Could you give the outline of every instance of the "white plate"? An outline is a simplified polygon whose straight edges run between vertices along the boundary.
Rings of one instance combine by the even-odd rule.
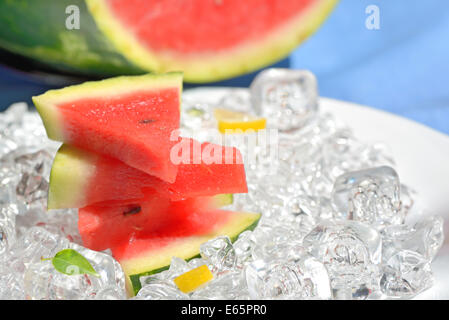
[[[449,299],[449,137],[425,126],[398,116],[361,105],[321,97],[320,106],[321,111],[330,113],[353,129],[356,135],[360,140],[368,143],[373,142],[381,142],[388,145],[397,164],[397,170],[401,181],[417,191],[419,202],[427,214],[437,214],[443,216],[445,220],[445,242],[432,266],[436,279],[434,287],[418,296],[417,299]],[[229,92],[229,88],[199,88],[184,91],[184,97],[204,101],[216,102]]]

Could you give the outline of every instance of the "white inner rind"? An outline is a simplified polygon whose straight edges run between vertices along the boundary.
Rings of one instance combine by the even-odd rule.
[[[78,149],[64,145],[58,150],[53,163],[50,178],[50,184],[48,196],[47,208],[52,209],[71,208],[78,207],[79,203],[86,203],[86,191],[90,182],[92,177],[95,176],[97,156],[92,153],[84,152]]]

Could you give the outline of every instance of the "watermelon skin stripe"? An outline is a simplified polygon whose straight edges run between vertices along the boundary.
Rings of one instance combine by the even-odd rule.
[[[146,272],[144,272],[127,276],[128,280],[127,288],[130,295],[136,295],[141,288],[140,277],[145,276],[156,274],[169,269],[169,263],[168,265]],[[245,231],[251,231],[255,229],[259,222],[260,218],[260,214],[255,214],[254,222],[248,226],[242,228],[244,229],[237,231],[237,229],[235,234],[230,236],[231,241],[233,242],[237,239],[239,235]],[[187,258],[184,260],[189,261],[196,258],[201,258],[199,253],[195,255]],[[217,231],[209,238],[214,238],[223,234],[219,232],[221,231]]]
[[[115,48],[99,29],[89,11],[84,0],[13,0],[11,1],[0,1],[0,48],[19,55],[36,60],[54,69],[83,77],[91,75],[107,77],[126,74],[131,75],[148,73],[130,62],[119,52]],[[74,5],[79,8],[80,18],[80,29],[70,30],[66,28],[66,19],[69,15],[64,12],[69,5]]]
[[[183,70],[185,82],[200,83],[222,80],[250,72],[271,64],[285,57],[299,44],[316,31],[337,4],[339,0],[318,0],[308,8],[289,21],[283,26],[272,32],[261,40],[239,46],[232,50],[225,50],[221,52],[213,52],[212,54],[184,55],[173,53],[158,53],[150,50],[141,45],[134,35],[123,27],[109,7],[106,0],[86,0],[87,5],[98,26],[116,48],[120,52],[136,65],[145,70],[153,70],[157,72],[164,72],[176,70]]]

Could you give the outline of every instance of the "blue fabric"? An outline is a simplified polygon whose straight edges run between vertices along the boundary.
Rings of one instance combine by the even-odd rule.
[[[417,121],[449,134],[449,0],[342,0],[336,9],[319,31],[291,55],[292,68],[303,68],[312,70],[318,77],[321,95],[334,98],[356,102],[395,113]],[[368,30],[365,26],[365,21],[368,16],[365,12],[366,6],[376,4],[380,11],[380,30]]]
[[[443,132],[449,135],[449,1],[445,0],[342,0],[336,9],[318,32],[291,54],[290,61],[281,62],[281,67],[289,64],[292,68],[309,69],[317,75],[322,96],[351,101],[389,111],[418,121]],[[31,81],[3,69],[0,72],[0,110],[12,102],[26,99],[33,95],[47,90],[50,86]],[[365,12],[367,5],[377,5],[380,10],[380,30],[368,30],[365,26],[365,21],[368,16]],[[225,82],[226,85],[242,85],[250,80],[249,76]]]

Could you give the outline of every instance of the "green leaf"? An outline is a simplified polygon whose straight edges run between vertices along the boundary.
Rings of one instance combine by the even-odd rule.
[[[94,276],[99,277],[99,275],[95,270],[87,259],[75,250],[71,249],[65,249],[58,252],[52,259],[52,263],[56,270],[64,274],[71,275],[89,274]]]

